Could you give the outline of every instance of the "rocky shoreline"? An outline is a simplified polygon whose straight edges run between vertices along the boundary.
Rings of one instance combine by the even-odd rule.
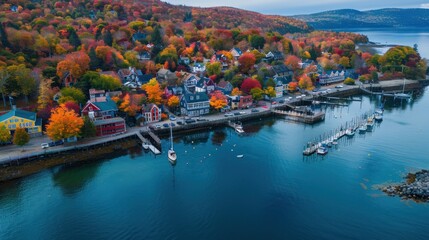
[[[398,196],[404,199],[409,199],[413,200],[417,202],[429,202],[429,170],[422,170],[415,173],[410,173],[405,177],[406,181],[405,183],[397,184],[381,187],[380,190],[381,190],[390,196]]]

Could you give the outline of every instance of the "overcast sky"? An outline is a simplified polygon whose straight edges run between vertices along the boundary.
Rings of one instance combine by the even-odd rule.
[[[235,7],[267,14],[289,15],[304,14],[319,12],[329,10],[349,8],[360,10],[364,10],[384,8],[429,8],[429,0],[197,0],[162,0],[175,5],[181,4],[189,6],[203,7],[222,6],[226,6]]]

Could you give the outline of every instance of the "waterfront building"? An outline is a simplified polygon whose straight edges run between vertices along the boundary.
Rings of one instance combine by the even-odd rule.
[[[209,99],[207,94],[202,92],[198,92],[192,93],[187,92],[181,97],[180,102],[180,107],[181,113],[182,115],[193,116],[193,117],[208,114],[210,109]]]
[[[99,136],[103,136],[121,133],[125,133],[126,131],[126,126],[125,121],[123,118],[117,117],[113,117],[115,118],[109,118],[97,120],[93,122],[96,128],[96,135]]]
[[[248,96],[227,96],[230,109],[234,110],[237,109],[245,109],[251,107],[253,103],[253,99],[251,95],[246,95]]]
[[[117,116],[118,109],[115,102],[112,101],[109,96],[105,96],[103,97],[99,96],[93,100],[89,100],[85,106],[83,108],[81,112],[83,116],[88,116],[92,119],[96,120],[101,119],[112,118]]]
[[[12,110],[5,114],[0,116],[0,126],[4,125],[12,134],[15,132],[16,128],[24,128],[28,132],[30,136],[36,136],[41,135],[42,131],[42,122],[41,118],[37,118],[35,112],[25,111],[26,110],[16,109],[15,106]]]

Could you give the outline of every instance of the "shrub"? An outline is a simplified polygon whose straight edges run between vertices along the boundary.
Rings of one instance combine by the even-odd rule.
[[[346,85],[354,85],[355,84],[355,80],[349,77],[350,78],[345,79],[343,83]]]

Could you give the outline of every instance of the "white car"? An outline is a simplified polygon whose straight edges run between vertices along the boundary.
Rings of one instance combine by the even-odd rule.
[[[49,144],[47,143],[42,143],[41,146],[42,150],[43,149],[49,148]]]
[[[297,98],[295,99],[301,99],[303,97],[300,95],[295,97]]]
[[[238,112],[242,115],[247,114],[245,113],[247,112],[243,111]]]
[[[231,117],[235,115],[232,113],[225,113],[224,116],[227,117]]]

